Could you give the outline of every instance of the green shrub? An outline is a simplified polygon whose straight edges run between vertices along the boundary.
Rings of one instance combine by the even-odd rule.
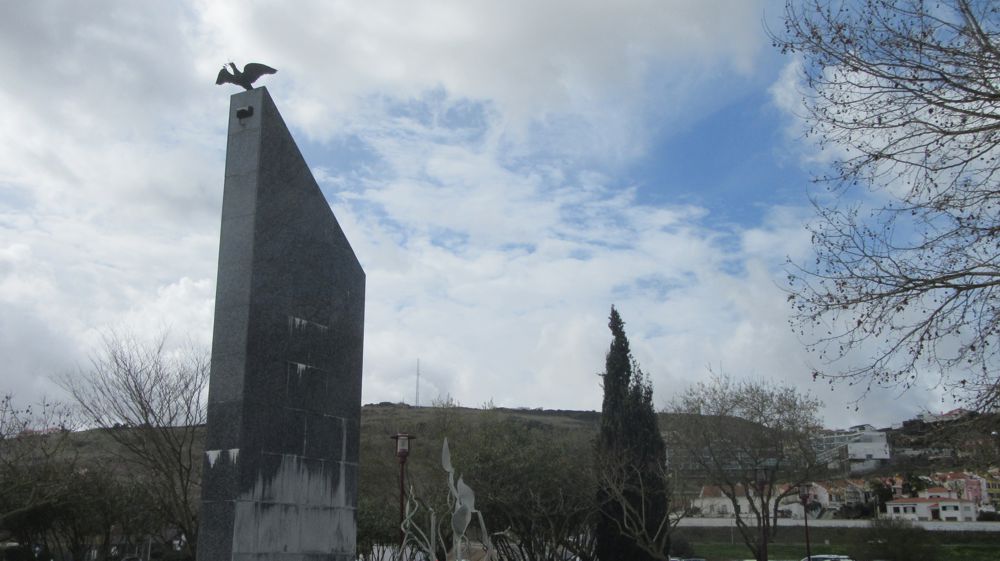
[[[671,537],[670,555],[674,557],[685,558],[695,557],[695,551],[692,545],[684,536],[676,535]]]
[[[858,538],[850,552],[853,558],[859,561],[872,561],[876,560],[893,561],[938,561],[940,557],[940,547],[932,534],[906,520],[892,519],[877,519],[872,521],[870,528],[857,534]]]

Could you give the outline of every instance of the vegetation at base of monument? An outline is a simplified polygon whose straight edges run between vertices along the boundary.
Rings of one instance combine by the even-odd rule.
[[[61,505],[68,490],[65,478],[66,468],[60,455],[67,442],[71,420],[69,412],[63,407],[44,402],[36,406],[21,408],[16,405],[13,395],[7,394],[0,401],[0,500],[0,529],[10,536],[22,538],[37,535],[33,522],[50,517],[50,513]]]
[[[542,561],[559,561],[575,557],[588,559],[593,557],[593,544],[588,532],[593,509],[594,479],[589,467],[589,441],[538,423],[526,423],[504,416],[494,409],[487,409],[479,428],[478,440],[484,445],[469,448],[468,453],[456,454],[462,461],[462,465],[475,466],[466,477],[477,491],[479,507],[496,533],[492,539],[504,559],[530,559]]]
[[[356,539],[358,555],[363,559],[388,559],[395,550],[399,542],[399,526],[398,497],[392,497],[383,491],[393,488],[384,478],[378,486],[364,483],[366,470],[362,470],[361,477],[363,482],[359,487],[359,493],[357,509],[357,534]]]
[[[490,537],[501,559],[518,560],[564,561],[574,555],[584,560],[593,560],[592,541],[588,539],[595,490],[590,463],[593,447],[593,425],[589,422],[540,421],[535,417],[523,417],[512,411],[492,408],[477,410],[458,407],[454,402],[447,402],[407,421],[400,413],[368,421],[361,449],[361,470],[358,540],[360,555],[377,559],[382,552],[393,551],[399,539],[398,468],[388,437],[404,429],[419,435],[406,464],[408,484],[425,505],[435,511],[438,522],[447,521],[451,511],[446,501],[449,491],[442,475],[440,444],[447,436],[454,465],[463,469],[462,476],[476,494],[476,505],[489,525]],[[474,523],[468,533],[474,541],[481,541]],[[450,543],[450,534],[445,530],[442,541]],[[426,527],[426,517],[418,520]],[[443,560],[443,546],[438,553]]]
[[[31,559],[60,558],[70,555],[77,559],[84,558],[84,552],[95,546],[99,560],[108,559],[112,542],[127,544],[130,536],[146,538],[162,529],[162,521],[153,515],[145,482],[120,476],[107,466],[105,454],[89,452],[100,459],[82,457],[81,450],[94,444],[69,431],[78,424],[69,408],[63,405],[47,403],[23,409],[15,408],[13,396],[7,395],[0,402],[0,541],[41,545],[41,553],[25,552]]]
[[[423,559],[451,558],[458,559],[468,559],[480,551],[493,555],[494,546],[481,511],[476,508],[476,494],[460,474],[456,477],[457,471],[452,462],[447,437],[442,442],[441,466],[446,474],[447,493],[443,509],[434,506],[415,492],[412,486],[406,496],[405,513],[401,527],[403,531],[403,545],[396,558]]]
[[[668,511],[669,499],[665,475],[665,447],[658,424],[658,418],[652,403],[652,386],[632,355],[622,319],[613,306],[608,320],[612,338],[602,378],[604,393],[600,426],[595,455],[595,472],[598,476],[597,487],[597,515],[595,523],[596,557],[602,561],[623,559],[644,561],[669,558],[671,524]]]
[[[777,520],[782,501],[788,498],[797,501],[798,487],[817,474],[818,467],[811,439],[820,427],[818,416],[819,402],[790,386],[755,380],[736,380],[726,375],[713,373],[710,380],[690,387],[671,403],[669,410],[673,414],[667,433],[672,468],[696,487],[713,484],[730,502],[735,513],[742,503],[750,509],[736,517],[737,528],[746,545],[758,560],[768,560],[768,545],[777,532]]]
[[[87,424],[104,429],[120,450],[120,461],[130,470],[130,479],[146,489],[149,509],[168,527],[174,528],[177,537],[182,536],[182,555],[193,557],[197,541],[202,455],[195,441],[206,418],[204,395],[209,375],[209,355],[207,351],[190,347],[168,352],[166,333],[147,343],[130,334],[111,332],[105,337],[103,347],[92,358],[89,368],[72,376],[64,376],[60,382],[73,398]]]
[[[56,476],[60,465],[57,456],[66,444],[66,437],[72,427],[72,419],[69,412],[65,407],[46,402],[22,408],[17,406],[13,395],[8,394],[0,398],[0,477],[4,483],[0,487],[0,522],[52,504],[64,486]]]
[[[795,325],[828,366],[814,374],[866,386],[938,383],[972,408],[989,411],[1000,405],[1000,266],[996,257],[1000,244],[1000,94],[1000,9],[995,2],[964,0],[865,0],[854,2],[815,0],[786,3],[784,32],[772,34],[775,46],[801,60],[804,83],[802,110],[808,133],[835,159],[829,172],[818,177],[834,195],[815,202],[817,217],[810,226],[816,261],[795,266],[789,277]]]
[[[123,547],[145,545],[148,536],[155,536],[160,528],[160,519],[152,515],[144,486],[140,483],[118,478],[98,469],[84,470],[66,470],[62,477],[65,487],[64,491],[50,507],[36,511],[32,515],[8,521],[6,528],[17,543],[43,545],[43,551],[57,559],[70,555],[74,559],[83,559],[94,549],[99,560],[112,559],[112,546]]]

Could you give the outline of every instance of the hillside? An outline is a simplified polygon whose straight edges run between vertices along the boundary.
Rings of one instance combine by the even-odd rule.
[[[448,437],[457,461],[469,455],[479,427],[484,424],[511,423],[538,436],[541,441],[559,440],[577,447],[588,447],[597,430],[600,414],[592,411],[537,410],[496,408],[487,410],[461,407],[415,407],[402,404],[366,404],[362,409],[360,455],[362,479],[376,488],[391,486],[399,475],[392,436],[403,431],[415,436],[408,465],[411,472],[418,477],[440,476],[440,453],[444,437]],[[86,466],[100,466],[121,475],[128,474],[127,456],[105,429],[92,429],[72,433],[62,453]],[[204,427],[199,427],[195,442],[196,453],[200,453],[203,445]]]
[[[396,469],[393,435],[404,432],[414,436],[409,464],[411,471],[420,476],[435,474],[440,465],[440,452],[443,439],[446,435],[457,458],[467,453],[477,427],[485,423],[512,422],[544,440],[559,439],[585,455],[598,429],[601,413],[593,411],[526,409],[518,408],[416,407],[404,404],[380,403],[362,407],[360,455],[362,474]],[[894,460],[875,473],[889,473],[904,469],[924,471],[972,468],[995,460],[996,438],[990,431],[997,429],[998,416],[983,416],[974,422],[953,423],[934,426],[921,423],[909,423],[900,429],[888,430]],[[102,429],[75,432],[70,439],[67,451],[84,463],[110,466],[114,471],[126,470],[114,441]],[[659,417],[661,430],[669,430],[671,415],[662,413]],[[195,445],[200,452],[204,428],[198,434]]]

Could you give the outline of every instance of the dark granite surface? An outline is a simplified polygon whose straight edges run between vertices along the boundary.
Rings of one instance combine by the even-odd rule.
[[[240,560],[325,561],[354,557],[365,278],[362,268],[265,88],[260,88],[232,96],[224,191],[201,518],[198,561]],[[238,120],[235,109],[253,105],[253,116]]]

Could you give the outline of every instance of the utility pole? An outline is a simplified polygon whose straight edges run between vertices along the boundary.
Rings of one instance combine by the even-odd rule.
[[[415,404],[416,408],[420,406],[419,396],[420,384],[420,360],[418,357],[417,361],[416,380]]]

